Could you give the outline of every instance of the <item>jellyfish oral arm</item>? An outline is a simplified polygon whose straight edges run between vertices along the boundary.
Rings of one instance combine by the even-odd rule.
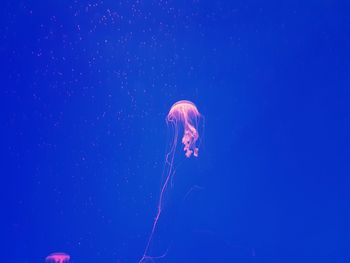
[[[196,143],[198,139],[198,134],[197,130],[191,125],[189,124],[188,123],[186,128],[185,126],[184,136],[183,134],[182,142],[184,146],[185,155],[188,159],[192,154],[196,157],[198,157],[198,148],[196,147]]]

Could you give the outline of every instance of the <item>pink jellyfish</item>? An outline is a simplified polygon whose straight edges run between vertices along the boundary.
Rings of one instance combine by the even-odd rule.
[[[193,154],[196,158],[198,155],[198,148],[196,147],[196,143],[199,137],[198,130],[198,123],[200,115],[199,111],[193,103],[189,101],[183,100],[174,104],[171,108],[168,114],[167,118],[167,122],[173,123],[175,131],[174,144],[175,147],[177,142],[178,128],[179,125],[183,125],[184,133],[182,138],[182,142],[184,146],[185,155],[189,158],[193,152]]]
[[[57,252],[49,255],[45,258],[45,261],[48,263],[50,262],[55,263],[68,263],[70,259],[70,255],[69,255],[65,253]]]
[[[163,208],[163,198],[169,182],[174,173],[173,169],[174,157],[178,141],[179,129],[183,129],[182,143],[184,148],[185,156],[189,159],[193,153],[193,156],[198,157],[198,151],[197,142],[199,138],[198,125],[201,115],[194,103],[186,100],[182,100],[175,103],[171,108],[166,119],[167,124],[171,124],[173,126],[174,134],[170,149],[166,155],[164,172],[165,176],[165,180],[161,188],[156,215],[154,220],[152,229],[142,257],[138,262],[141,263],[146,261],[164,257],[165,255],[156,257],[148,255],[151,242],[160,216]]]

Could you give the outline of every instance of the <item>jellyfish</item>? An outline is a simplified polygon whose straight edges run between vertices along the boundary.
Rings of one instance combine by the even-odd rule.
[[[48,263],[50,262],[55,263],[68,263],[70,259],[70,255],[69,255],[65,253],[60,252],[56,252],[49,255],[45,258],[45,261]]]
[[[152,228],[143,254],[139,262],[140,263],[146,262],[146,261],[164,257],[166,255],[158,256],[153,256],[149,255],[149,250],[163,207],[164,196],[166,192],[171,177],[174,176],[174,170],[173,168],[175,152],[177,147],[178,142],[179,132],[183,130],[183,134],[181,139],[185,156],[189,158],[193,155],[194,157],[198,157],[198,141],[199,137],[198,126],[201,116],[195,104],[186,100],[181,100],[172,105],[166,119],[166,123],[171,125],[173,129],[173,137],[169,151],[165,157],[165,167],[164,171],[165,179],[163,184],[162,184],[158,202],[156,215],[154,219]]]
[[[196,106],[190,101],[183,100],[174,104],[171,108],[169,112],[166,120],[174,125],[175,132],[174,143],[176,144],[177,142],[178,126],[182,124],[184,132],[182,139],[182,142],[184,146],[185,155],[188,159],[192,154],[196,157],[198,157],[198,147],[196,147],[196,143],[199,137],[198,130],[198,123],[200,114]]]

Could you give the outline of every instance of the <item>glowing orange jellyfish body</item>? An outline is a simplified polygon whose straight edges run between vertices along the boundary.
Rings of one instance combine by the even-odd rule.
[[[53,253],[46,257],[45,260],[47,263],[51,262],[56,263],[68,263],[69,259],[70,261],[70,256],[68,254],[64,253],[56,252],[57,253]]]
[[[189,101],[183,100],[174,104],[171,108],[168,114],[167,119],[168,122],[173,122],[176,130],[179,123],[183,125],[184,132],[182,142],[184,145],[184,149],[186,157],[190,157],[192,153],[196,158],[198,155],[198,148],[196,147],[196,143],[199,137],[198,130],[198,121],[200,114],[198,110],[194,104]]]
[[[185,156],[188,158],[193,154],[193,156],[198,157],[198,152],[197,141],[199,137],[198,129],[198,125],[201,115],[194,103],[186,100],[182,100],[175,103],[171,108],[167,116],[166,122],[173,125],[174,134],[170,150],[166,155],[164,174],[165,174],[165,180],[162,186],[158,203],[157,212],[154,220],[152,229],[143,255],[139,261],[141,263],[146,261],[164,257],[165,255],[156,257],[148,255],[150,245],[163,207],[163,201],[164,195],[171,177],[174,175],[173,168],[174,158],[178,140],[179,129],[183,128],[182,144],[184,145]]]

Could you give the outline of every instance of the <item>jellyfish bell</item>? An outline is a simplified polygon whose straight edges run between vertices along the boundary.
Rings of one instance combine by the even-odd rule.
[[[200,116],[200,114],[195,104],[190,101],[186,100],[182,100],[173,104],[168,114],[167,118],[169,121],[173,119],[173,118],[180,119],[180,118],[184,120],[189,116]]]
[[[195,104],[186,100],[182,100],[175,103],[171,108],[168,114],[166,119],[168,123],[172,123],[174,125],[175,133],[175,140],[177,140],[179,126],[183,126],[183,136],[181,141],[184,146],[185,155],[188,159],[192,154],[196,157],[198,156],[198,148],[196,144],[199,137],[198,130],[198,123],[201,116]]]
[[[70,255],[67,254],[62,252],[56,252],[49,255],[45,258],[45,262],[50,263],[68,263],[70,259]]]

